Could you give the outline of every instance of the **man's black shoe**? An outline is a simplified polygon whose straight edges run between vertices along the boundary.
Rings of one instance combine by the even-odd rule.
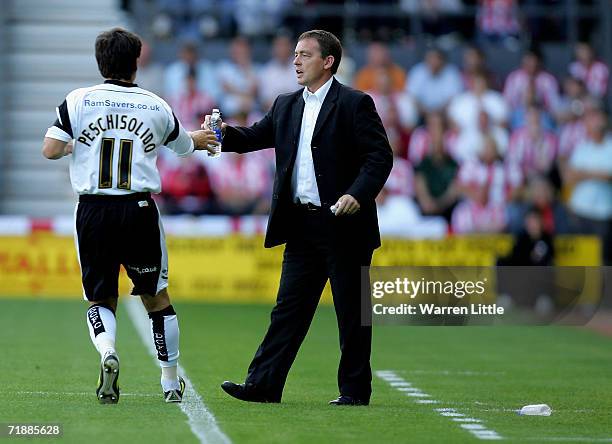
[[[266,403],[279,403],[281,399],[275,399],[258,392],[254,386],[250,384],[237,384],[230,381],[226,381],[221,384],[221,387],[226,393],[235,398],[244,401]]]
[[[369,400],[367,401],[355,398],[349,396],[341,395],[336,399],[329,402],[330,405],[343,406],[347,405],[348,406],[366,406],[369,404]]]

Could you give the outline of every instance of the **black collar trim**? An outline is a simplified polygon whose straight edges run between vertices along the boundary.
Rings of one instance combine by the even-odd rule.
[[[113,84],[118,86],[127,87],[137,87],[138,85],[134,83],[126,82],[118,80],[112,79],[108,79],[103,83],[108,84]]]

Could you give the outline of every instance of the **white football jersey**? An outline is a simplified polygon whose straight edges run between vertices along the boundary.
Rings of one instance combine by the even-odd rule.
[[[75,141],[70,162],[70,177],[74,191],[78,194],[107,194],[114,195],[141,192],[160,193],[161,183],[156,163],[159,148],[164,145],[180,156],[190,155],[194,150],[193,141],[178,121],[168,104],[158,96],[133,84],[108,79],[105,83],[86,88],[77,89],[69,93],[65,100],[57,109],[57,120],[47,131],[45,136],[66,142]]]

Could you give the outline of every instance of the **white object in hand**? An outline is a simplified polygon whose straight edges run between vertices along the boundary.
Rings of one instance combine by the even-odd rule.
[[[551,416],[552,412],[551,408],[545,404],[538,404],[534,405],[527,405],[521,408],[518,412],[519,415],[540,416]]]
[[[222,139],[221,118],[221,114],[219,109],[213,109],[212,114],[210,120],[210,129],[215,132],[217,140],[221,143]],[[208,152],[208,157],[216,158],[220,157],[221,153],[221,145],[216,146],[214,145],[208,145],[208,147],[213,149],[215,153]]]
[[[337,212],[338,206],[335,204],[330,207],[330,211],[335,215],[336,215],[336,210]]]

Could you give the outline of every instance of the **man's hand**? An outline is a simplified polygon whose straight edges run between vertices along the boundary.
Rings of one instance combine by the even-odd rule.
[[[337,216],[346,215],[350,215],[354,214],[359,211],[360,205],[358,201],[352,196],[347,193],[339,198],[335,205],[335,210],[334,214]]]
[[[194,150],[204,150],[208,151],[212,154],[216,153],[214,149],[208,145],[218,146],[221,144],[217,139],[214,131],[210,130],[199,130],[188,133],[194,142]]]
[[[205,122],[201,125],[201,129],[206,130],[211,130],[210,125],[211,115],[206,115],[204,121]],[[221,124],[221,129],[223,136],[225,133],[225,129],[228,125],[220,120]]]

